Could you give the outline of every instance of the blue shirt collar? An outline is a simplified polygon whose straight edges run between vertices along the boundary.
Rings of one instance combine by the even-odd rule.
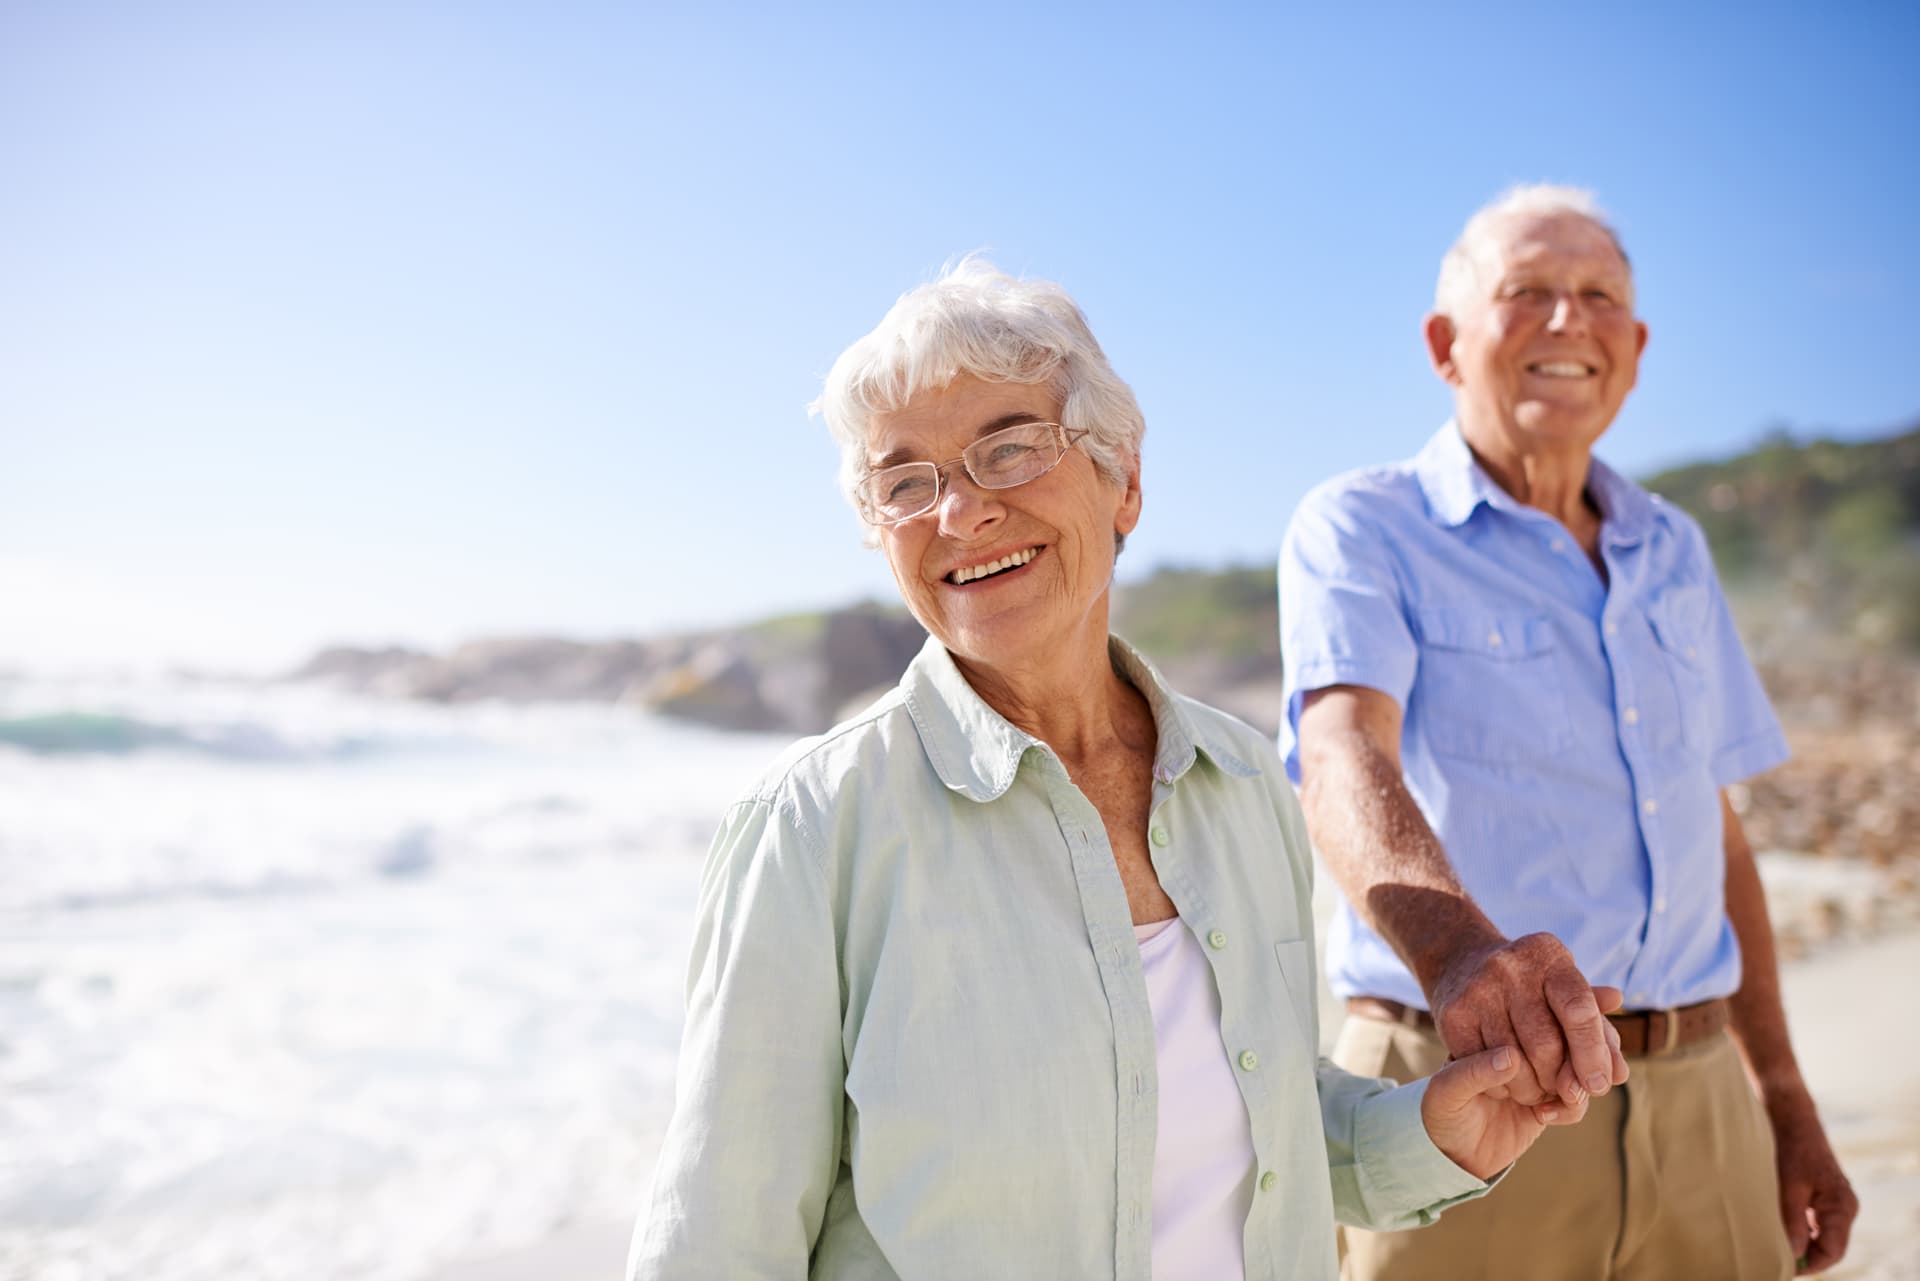
[[[1608,542],[1618,545],[1637,543],[1649,536],[1656,519],[1655,499],[1639,486],[1622,476],[1595,456],[1591,459],[1587,486],[1600,508],[1603,520],[1602,535]]]
[[[939,640],[930,637],[900,680],[906,705],[929,759],[945,786],[981,803],[996,799],[1012,785],[1027,750],[1052,750],[993,710],[971,687]],[[1214,727],[1193,716],[1171,690],[1155,667],[1121,638],[1109,636],[1109,654],[1117,669],[1145,696],[1156,723],[1155,779],[1165,784],[1182,776],[1202,754],[1226,773],[1240,777],[1257,777],[1261,770],[1234,752],[1230,741]]]
[[[1481,504],[1516,513],[1526,509],[1494,481],[1472,454],[1455,420],[1449,420],[1427,443],[1414,460],[1414,470],[1426,499],[1430,516],[1441,525],[1455,527],[1465,524]],[[1653,500],[1641,489],[1595,457],[1590,458],[1587,486],[1602,511],[1603,535],[1614,545],[1642,541],[1654,521]]]

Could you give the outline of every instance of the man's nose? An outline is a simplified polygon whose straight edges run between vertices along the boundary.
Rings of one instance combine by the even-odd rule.
[[[1574,292],[1564,291],[1557,295],[1548,325],[1549,331],[1583,333],[1587,325],[1586,308]]]

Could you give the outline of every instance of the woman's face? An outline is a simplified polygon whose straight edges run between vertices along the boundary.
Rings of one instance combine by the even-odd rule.
[[[1138,520],[1141,499],[1136,462],[1124,484],[1107,479],[1081,447],[1074,447],[1044,476],[1010,489],[982,490],[957,463],[944,472],[939,503],[924,515],[879,530],[879,542],[910,612],[956,657],[988,668],[1009,668],[1067,650],[1078,641],[1092,639],[1104,650],[1116,535],[1131,532]],[[963,374],[947,387],[918,396],[903,409],[877,417],[866,452],[869,467],[912,461],[946,463],[983,434],[1022,422],[1059,422],[1063,407],[1046,384],[988,383]],[[1010,567],[976,578],[969,573],[991,563],[1011,560]]]

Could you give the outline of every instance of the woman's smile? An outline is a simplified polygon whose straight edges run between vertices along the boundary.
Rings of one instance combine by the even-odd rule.
[[[943,576],[943,581],[951,586],[963,588],[983,588],[991,584],[1023,576],[1022,572],[1045,551],[1045,546],[1033,545],[1008,553],[994,554],[972,559],[966,564]]]

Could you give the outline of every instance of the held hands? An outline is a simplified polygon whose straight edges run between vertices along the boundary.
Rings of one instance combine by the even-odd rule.
[[[1494,1088],[1491,1097],[1533,1107],[1555,1099],[1563,1108],[1584,1110],[1585,1100],[1627,1080],[1629,1070],[1619,1050],[1618,1036],[1603,1015],[1621,1007],[1621,992],[1611,987],[1590,987],[1565,946],[1551,934],[1537,933],[1462,953],[1435,982],[1432,1001],[1438,1031],[1452,1056],[1463,1061],[1488,1048],[1516,1046],[1524,1061]]]
[[[1585,1116],[1588,1104],[1585,1094],[1571,1107],[1551,1099],[1540,1105],[1527,1106],[1510,1097],[1510,1083],[1525,1073],[1525,1061],[1512,1047],[1502,1046],[1447,1063],[1433,1075],[1421,1103],[1421,1117],[1432,1143],[1449,1159],[1476,1178],[1486,1180],[1520,1157],[1550,1124],[1573,1124]]]

